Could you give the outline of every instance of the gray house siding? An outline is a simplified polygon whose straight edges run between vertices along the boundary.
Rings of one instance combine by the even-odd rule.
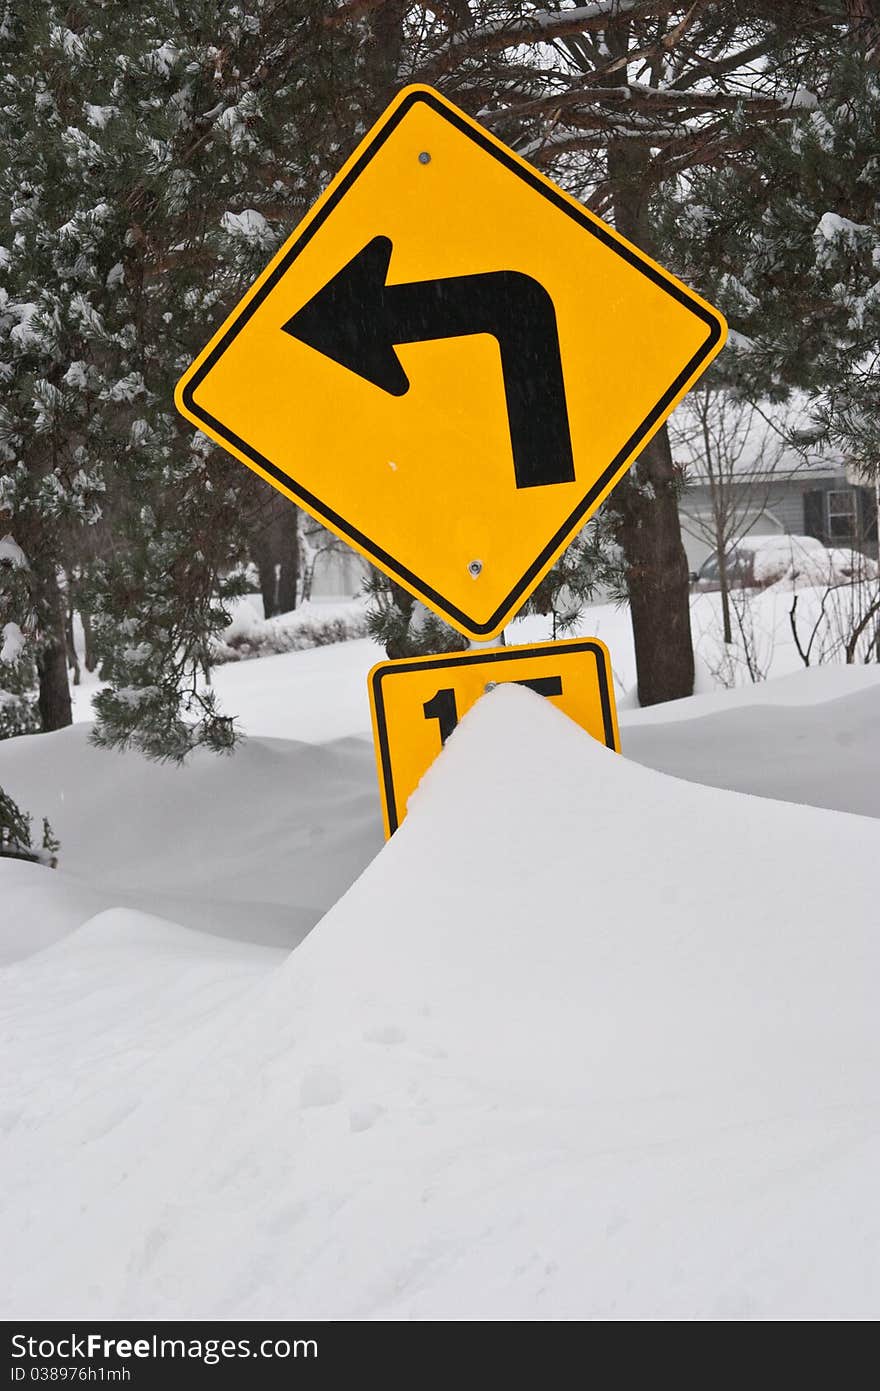
[[[804,488],[790,481],[782,481],[769,485],[766,506],[778,521],[781,531],[790,534],[805,534]]]
[[[735,486],[741,493],[742,516],[739,527],[741,534],[756,535],[778,533],[813,536],[830,546],[851,546],[877,556],[877,510],[873,489],[852,486],[842,467],[822,473],[806,471],[781,478],[746,478]],[[695,572],[716,547],[705,535],[711,524],[712,511],[708,484],[698,482],[689,486],[682,495],[679,506],[683,539],[690,569]]]

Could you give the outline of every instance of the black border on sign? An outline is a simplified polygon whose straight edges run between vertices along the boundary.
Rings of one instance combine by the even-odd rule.
[[[600,698],[606,746],[619,753],[612,710],[607,655],[603,645],[593,640],[559,642],[550,641],[539,645],[469,651],[462,653],[431,656],[419,661],[408,659],[383,664],[374,671],[371,680],[376,723],[376,738],[381,768],[381,779],[390,835],[396,831],[400,823],[394,791],[387,723],[382,686],[385,677],[407,672],[445,669],[480,663],[493,663],[551,655],[558,656],[568,653],[590,652],[596,659]]]
[[[711,312],[596,223],[533,172],[425,91],[415,91],[405,99],[367,147],[340,184],[186,384],[181,393],[187,408],[201,421],[297,496],[304,505],[386,569],[424,597],[437,611],[451,618],[476,638],[493,633],[529,593],[532,581],[567,536],[571,536],[625,460],[636,448],[694,372],[710,354],[722,335],[721,325]],[[707,338],[586,494],[486,623],[479,624],[420,578],[196,403],[194,395],[202,381],[273,289],[414,104],[423,102],[652,282],[707,324]]]

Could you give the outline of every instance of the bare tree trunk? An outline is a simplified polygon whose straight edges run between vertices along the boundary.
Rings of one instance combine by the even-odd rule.
[[[870,64],[876,67],[880,61],[880,0],[845,0],[845,8],[851,33],[868,56]]]
[[[719,559],[719,576],[722,612],[723,640],[727,646],[733,643],[732,633],[729,584],[724,561]]]
[[[84,664],[87,671],[91,674],[96,669],[97,659],[94,648],[93,632],[90,614],[84,610],[79,610],[83,627],[84,641]]]
[[[262,496],[260,509],[253,523],[249,547],[251,559],[257,568],[265,618],[292,611],[296,607],[297,597],[299,555],[298,510],[287,498],[273,492],[271,496]]]
[[[690,619],[688,566],[680,532],[673,464],[668,435],[664,427],[649,443],[638,460],[636,478],[626,477],[615,489],[608,504],[614,517],[616,536],[623,551],[635,646],[639,702],[645,706],[693,694],[694,666]],[[643,485],[650,484],[647,497]]]
[[[263,604],[264,618],[271,618],[279,612],[277,594],[277,572],[272,541],[271,528],[267,527],[259,536],[252,539],[250,549],[253,561],[257,569]]]
[[[43,733],[73,724],[70,691],[68,681],[64,602],[53,567],[49,563],[39,576],[41,595],[42,625],[44,636],[37,658],[39,684],[38,693],[38,707]]]
[[[374,10],[368,17],[368,30],[369,36],[366,47],[366,76],[375,98],[377,111],[383,108],[399,83],[400,66],[403,48],[403,26],[409,0],[386,0]]]
[[[732,632],[730,602],[730,588],[727,564],[726,544],[723,532],[719,529],[716,535],[716,553],[718,558],[719,576],[719,582],[721,598],[723,631],[723,640],[726,645],[732,644]]]
[[[37,665],[39,680],[38,706],[42,731],[46,732],[69,726],[72,722],[72,711],[64,643],[53,642],[46,645],[38,656]]]
[[[613,491],[607,503],[624,556],[636,656],[639,702],[644,706],[688,696],[693,693],[694,663],[690,620],[689,571],[681,535],[676,479],[668,433],[665,424],[647,445],[630,472]],[[608,148],[609,179],[614,190],[614,214],[616,229],[649,254],[655,254],[648,217],[645,170],[646,150],[619,143]]]
[[[279,613],[293,612],[297,603],[297,590],[299,553],[298,536],[298,513],[296,508],[288,504],[283,515],[279,520],[279,545],[280,559],[277,596]]]

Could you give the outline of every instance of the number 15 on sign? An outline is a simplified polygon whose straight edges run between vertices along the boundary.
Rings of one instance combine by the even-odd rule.
[[[374,668],[368,678],[380,788],[386,836],[390,836],[404,818],[409,798],[427,769],[439,754],[461,718],[486,691],[506,682],[522,685],[549,700],[595,738],[614,750],[620,749],[608,651],[596,638],[528,645],[389,661]]]

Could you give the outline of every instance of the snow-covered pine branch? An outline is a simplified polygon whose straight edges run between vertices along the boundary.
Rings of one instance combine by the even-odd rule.
[[[722,111],[733,111],[763,119],[776,115],[781,116],[810,108],[815,102],[815,97],[801,88],[779,95],[748,93],[678,91],[673,87],[654,87],[635,81],[611,87],[591,85],[583,81],[565,90],[551,92],[538,98],[519,103],[514,103],[483,114],[484,123],[491,126],[506,118],[515,117],[519,119],[546,114],[565,113],[563,119],[572,120],[570,113],[577,107],[626,109],[648,113],[655,111],[679,113],[683,116]]]
[[[592,3],[562,10],[541,10],[513,15],[453,34],[437,49],[436,58],[456,61],[476,53],[489,53],[528,44],[543,43],[604,28],[611,21],[626,16],[633,18],[650,18],[668,14],[676,6],[667,0],[596,0]]]

